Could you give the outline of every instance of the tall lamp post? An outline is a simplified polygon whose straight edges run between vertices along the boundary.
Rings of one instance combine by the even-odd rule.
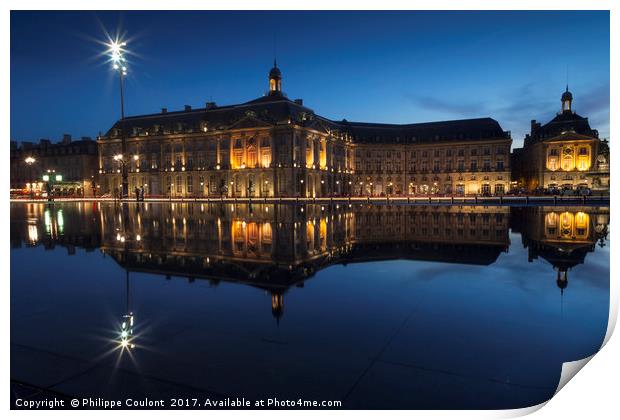
[[[109,45],[109,51],[113,65],[113,69],[119,74],[121,117],[121,156],[125,156],[127,147],[126,142],[124,103],[124,79],[127,74],[126,60],[122,54],[125,52],[126,42],[113,41]],[[128,198],[128,169],[125,161],[120,158],[122,169],[121,198]]]
[[[128,198],[128,190],[127,167],[127,162],[124,158],[124,154],[117,154],[113,156],[114,160],[118,162],[120,166],[120,170],[122,174],[121,189],[121,198]]]
[[[29,156],[25,158],[25,163],[28,165],[29,169],[30,189],[31,200],[32,199],[34,199],[34,183],[32,173],[32,165],[37,161],[31,156]]]

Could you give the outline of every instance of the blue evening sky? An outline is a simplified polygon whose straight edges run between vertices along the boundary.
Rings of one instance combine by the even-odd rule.
[[[158,112],[160,108],[181,109],[185,103],[200,108],[210,99],[222,105],[244,102],[262,95],[267,88],[267,75],[276,54],[283,76],[283,88],[290,98],[301,98],[318,114],[335,120],[406,123],[491,116],[513,134],[514,146],[520,146],[532,119],[547,122],[560,108],[560,98],[567,81],[574,96],[574,110],[587,117],[603,138],[609,136],[609,82],[610,72],[609,15],[608,11],[426,12],[11,12],[11,140],[59,139],[65,132],[77,137],[104,133],[119,116],[118,81],[102,54],[107,33],[125,33],[131,52],[126,95],[126,115]]]

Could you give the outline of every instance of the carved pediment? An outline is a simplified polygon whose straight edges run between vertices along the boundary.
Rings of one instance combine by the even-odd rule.
[[[237,120],[227,127],[227,129],[239,129],[254,128],[271,127],[274,125],[264,120],[259,119],[255,114],[251,112],[247,112],[244,116]]]
[[[331,129],[328,125],[321,120],[317,119],[312,119],[310,122],[309,120],[305,126],[305,127],[323,133],[327,135],[330,133]]]

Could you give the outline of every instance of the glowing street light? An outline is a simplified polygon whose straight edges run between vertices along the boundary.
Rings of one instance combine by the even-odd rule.
[[[112,67],[119,74],[120,88],[121,123],[121,147],[122,153],[118,159],[116,155],[114,159],[121,162],[122,177],[121,190],[121,198],[128,198],[128,172],[126,162],[122,159],[122,155],[126,154],[125,114],[124,111],[124,78],[127,74],[127,64],[123,54],[126,52],[126,42],[116,40],[108,43],[108,54],[112,62]]]
[[[36,161],[34,157],[30,156],[29,156],[25,158],[25,162],[28,166],[29,168],[30,188],[31,199],[35,198],[34,197],[34,183],[32,175],[32,166]]]

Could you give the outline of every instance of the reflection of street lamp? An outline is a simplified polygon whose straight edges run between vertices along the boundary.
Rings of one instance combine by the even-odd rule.
[[[129,350],[135,348],[135,344],[132,342],[134,334],[134,315],[130,308],[130,288],[129,271],[126,267],[125,274],[125,289],[126,303],[125,312],[121,319],[120,332],[120,344],[121,350],[125,349]],[[128,230],[129,217],[128,210],[128,206],[123,206],[122,210],[123,212],[121,218],[121,213],[118,213],[120,223],[122,223],[121,229],[117,229],[117,234],[116,238],[123,246],[123,260],[127,265],[128,261],[129,247],[129,242],[140,242],[141,238],[139,234],[135,234],[135,241],[131,239]]]
[[[122,319],[120,335],[120,341],[121,347],[126,348],[135,348],[135,345],[131,341],[133,337],[133,333],[134,317],[133,313],[129,313],[124,315]]]
[[[135,345],[132,341],[134,333],[133,331],[134,323],[134,315],[132,311],[130,311],[130,295],[129,272],[130,271],[126,270],[126,309],[125,313],[122,317],[120,329],[120,342],[121,348],[134,349]],[[126,250],[127,245],[125,245]]]
[[[118,72],[119,76],[120,86],[121,125],[121,156],[126,153],[126,140],[125,125],[124,102],[124,89],[123,91],[124,78],[127,74],[126,61],[123,55],[126,42],[113,41],[108,45],[109,49],[108,52],[112,61],[114,70]],[[126,165],[123,160],[122,170],[121,198],[128,198],[128,175]]]
[[[34,183],[32,175],[32,165],[37,161],[31,156],[29,156],[25,158],[25,163],[28,165],[29,169],[30,189],[31,197],[33,200],[34,196],[34,187],[33,183]]]

